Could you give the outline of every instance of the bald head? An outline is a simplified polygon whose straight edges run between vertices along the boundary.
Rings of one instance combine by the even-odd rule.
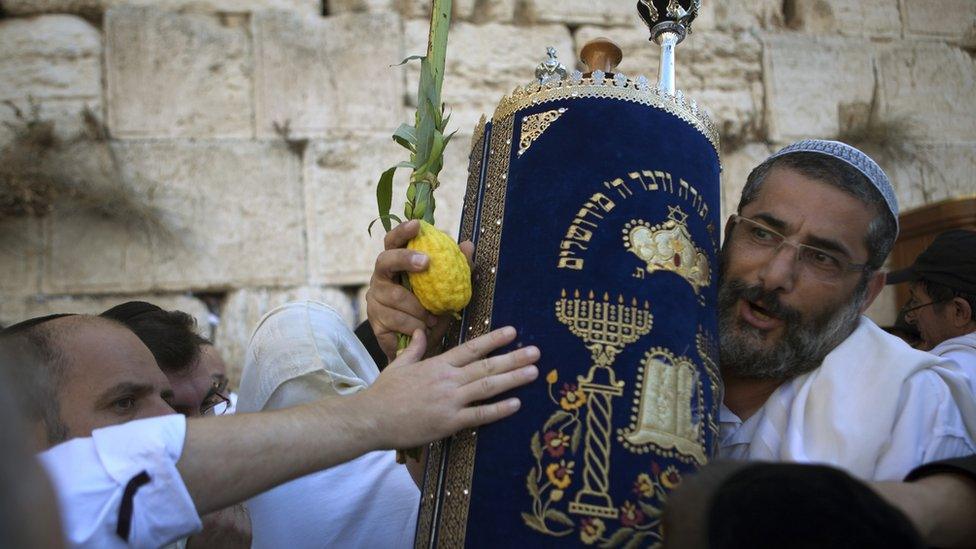
[[[22,365],[21,370],[30,373],[29,385],[37,400],[32,406],[39,409],[45,427],[46,445],[52,445],[69,438],[89,436],[94,429],[138,419],[173,413],[166,400],[172,395],[169,384],[146,346],[126,327],[114,321],[94,316],[76,315],[57,318],[31,327],[16,334],[13,339],[19,341],[31,363]]]

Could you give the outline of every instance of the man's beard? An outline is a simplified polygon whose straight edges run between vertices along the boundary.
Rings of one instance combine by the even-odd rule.
[[[867,279],[863,279],[847,302],[808,319],[799,311],[781,303],[777,293],[765,290],[759,285],[747,286],[742,280],[723,277],[719,291],[720,366],[723,374],[747,379],[790,379],[819,367],[826,355],[850,335],[856,327],[867,292]],[[783,321],[783,333],[779,341],[768,344],[765,340],[763,331],[746,324],[740,319],[737,304],[739,299],[760,303],[767,313]]]

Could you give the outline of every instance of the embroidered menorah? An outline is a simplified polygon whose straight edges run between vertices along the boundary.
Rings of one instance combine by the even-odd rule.
[[[624,381],[618,381],[611,367],[617,355],[628,345],[636,341],[651,330],[653,319],[646,301],[640,306],[635,298],[628,305],[621,295],[614,304],[606,292],[601,300],[596,300],[592,291],[583,299],[577,289],[570,298],[563,289],[561,298],[555,303],[556,316],[571,332],[582,340],[591,354],[592,364],[586,376],[578,376],[579,386],[586,396],[587,408],[584,453],[583,486],[569,506],[571,513],[615,519],[619,513],[609,494],[609,475],[612,420],[612,398],[623,394]]]

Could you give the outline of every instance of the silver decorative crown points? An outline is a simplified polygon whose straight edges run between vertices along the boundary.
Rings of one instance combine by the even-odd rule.
[[[554,79],[557,81],[561,80],[567,76],[567,70],[565,66],[559,62],[556,49],[552,46],[548,46],[546,51],[547,55],[547,59],[538,65],[535,71],[535,76],[537,81],[542,84],[546,84]]]
[[[603,85],[606,76],[604,70],[597,70],[593,71],[591,76],[594,84],[599,85]]]

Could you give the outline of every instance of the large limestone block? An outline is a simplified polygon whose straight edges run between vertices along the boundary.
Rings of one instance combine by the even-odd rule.
[[[24,298],[20,299],[6,307],[0,306],[0,323],[7,325],[31,318],[47,315],[64,313],[87,314],[98,314],[114,306],[130,301],[146,301],[167,310],[178,310],[190,314],[196,321],[197,332],[204,337],[212,337],[208,309],[204,303],[191,295],[177,294],[145,294],[128,296],[61,296],[49,297],[45,296]]]
[[[963,44],[971,48],[976,42],[976,3],[972,0],[927,0],[923,2],[903,1],[902,6],[905,32],[908,37],[930,37],[944,39]]]
[[[21,296],[36,293],[39,289],[40,269],[43,246],[41,223],[36,219],[24,217],[0,219],[0,301],[4,300],[4,296]]]
[[[341,130],[365,131],[380,130],[391,132],[404,118],[403,102],[404,90],[401,69],[391,67],[403,59],[401,23],[397,14],[347,14],[324,18],[302,18],[286,12],[269,11],[256,14],[253,19],[256,66],[255,90],[258,134],[265,137],[276,135],[275,125],[288,127],[289,135],[299,137],[314,137]]]
[[[88,109],[95,114],[101,112],[101,65],[102,43],[99,31],[86,21],[78,17],[63,15],[51,15],[27,19],[0,19],[0,102],[11,102],[0,106],[0,147],[13,137],[13,132],[7,124],[24,123],[16,115],[17,110],[30,119],[32,109],[36,110],[39,119],[53,121],[58,135],[66,139],[81,130],[83,110]]]
[[[42,13],[69,13],[96,16],[103,13],[113,7],[124,6],[150,6],[169,11],[192,11],[204,13],[244,13],[267,9],[289,10],[307,14],[318,14],[321,10],[320,0],[4,0],[2,4],[4,11],[12,15],[30,15]]]
[[[163,222],[171,229],[172,236],[166,239],[151,231],[130,229],[120,222],[97,218],[83,212],[60,212],[50,219],[43,287],[48,293],[86,293],[139,292],[157,290],[216,289],[254,285],[284,285],[301,283],[305,278],[304,219],[300,160],[281,143],[229,142],[135,141],[117,144],[116,152],[124,181],[146,205],[159,211]]]
[[[732,142],[755,139],[761,132],[762,104],[762,55],[760,42],[749,31],[731,31],[700,30],[693,33],[676,49],[676,85],[687,97],[695,99],[710,115],[721,131],[723,139]],[[659,47],[649,42],[646,28],[633,27],[626,29],[616,29],[608,35],[623,49],[624,58],[617,70],[632,77],[641,74],[656,82],[660,52]],[[576,52],[587,42],[601,36],[608,36],[607,30],[596,27],[581,27],[575,34]]]
[[[976,173],[976,150],[972,143],[963,143],[951,144],[941,143],[939,144],[908,144],[887,155],[883,167],[887,170],[898,195],[900,206],[903,211],[945,199],[972,196],[976,187],[972,176]]]
[[[770,139],[777,142],[783,142],[812,137],[825,138],[836,136],[844,129],[842,113],[870,110],[875,88],[873,51],[868,40],[852,38],[803,36],[791,34],[770,34],[763,37],[763,63],[767,132]]]
[[[940,43],[928,43],[905,47],[895,47],[882,52],[879,61],[880,89],[880,111],[882,120],[905,122],[907,137],[929,141],[976,141],[976,118],[973,114],[974,90],[976,86],[976,61],[963,50]]]
[[[430,18],[431,0],[329,0],[329,14],[335,14],[353,12],[399,12],[404,18]],[[517,0],[454,0],[453,5],[452,20],[462,20],[480,23],[492,21],[497,22],[511,22],[515,16]]]
[[[721,0],[703,2],[701,11],[693,26],[693,31],[713,29],[769,29],[783,26],[783,0]]]
[[[284,289],[248,289],[238,290],[230,293],[221,307],[219,323],[216,329],[215,345],[227,364],[231,386],[238,386],[243,368],[245,352],[250,338],[263,316],[275,308],[290,302],[309,300],[324,303],[337,311],[349,327],[353,329],[356,317],[351,298],[347,293],[337,288],[303,286]]]
[[[550,23],[608,25],[633,25],[635,20],[639,21],[635,2],[623,2],[619,0],[562,0],[555,2],[548,0],[524,0],[523,5],[524,17],[531,23]]]
[[[108,123],[112,136],[124,138],[197,137],[252,137],[252,92],[251,75],[253,63],[246,18],[166,12],[152,8],[121,7],[109,10],[105,17],[107,82]]]
[[[872,36],[897,38],[901,36],[902,24],[897,0],[795,0],[788,3],[787,22],[791,28],[817,34],[867,35]],[[908,4],[917,4],[915,1]]]
[[[452,115],[449,128],[456,128],[465,133],[472,132],[483,113],[491,116],[500,99],[511,92],[517,85],[523,85],[533,80],[536,66],[545,59],[547,46],[555,46],[561,57],[570,67],[575,56],[572,40],[567,28],[561,25],[516,26],[491,23],[480,25],[459,22],[453,26],[450,33],[443,91],[443,99]],[[412,20],[405,23],[407,54],[423,54],[426,50],[429,26],[427,21]],[[411,101],[415,102],[420,63],[409,63],[407,69],[407,91]]]
[[[335,141],[313,143],[307,152],[305,169],[309,244],[309,275],[312,283],[334,285],[361,285],[369,282],[376,257],[383,249],[384,230],[379,222],[374,225],[371,237],[367,232],[367,226],[377,215],[375,186],[382,171],[406,158],[407,152],[398,146],[385,134]],[[441,186],[436,192],[435,220],[438,227],[454,236],[459,231],[460,214],[466,182],[470,138],[458,134],[446,148],[445,167],[440,176]],[[402,216],[408,170],[399,170],[394,185],[394,198],[391,213]]]
[[[750,143],[734,151],[722,154],[721,194],[722,200],[721,219],[724,237],[724,226],[729,216],[737,212],[738,205],[749,174],[753,169],[767,159],[776,150],[762,143]]]

